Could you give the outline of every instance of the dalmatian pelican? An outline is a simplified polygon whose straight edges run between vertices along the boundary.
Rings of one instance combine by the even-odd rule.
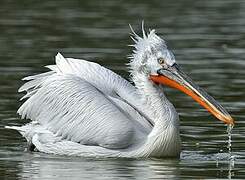
[[[153,29],[146,33],[142,27],[142,37],[138,35],[132,30],[131,37],[135,43],[133,52],[129,59],[129,66],[132,83],[131,83],[112,71],[96,63],[83,60],[63,57],[59,52],[55,59],[55,65],[48,65],[49,71],[41,74],[26,77],[22,80],[28,81],[18,91],[27,93],[21,99],[26,99],[18,111],[22,118],[30,119],[31,122],[21,127],[11,126],[6,127],[17,130],[26,138],[29,145],[29,149],[52,154],[73,156],[96,157],[128,157],[132,158],[145,157],[179,157],[181,150],[181,142],[179,130],[179,117],[174,107],[164,94],[164,88],[168,86],[175,88],[190,96],[218,119],[227,124],[233,125],[234,121],[227,111],[216,101],[201,88],[192,81],[181,69],[177,63],[173,54],[168,48],[165,41],[158,36]]]

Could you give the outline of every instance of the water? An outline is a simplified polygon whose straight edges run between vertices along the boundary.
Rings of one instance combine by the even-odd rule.
[[[0,15],[0,76],[0,173],[1,179],[91,179],[179,179],[183,178],[190,179],[222,178],[231,179],[245,178],[245,145],[244,141],[245,133],[244,113],[245,85],[244,75],[245,61],[245,2],[241,0],[219,0],[207,1],[195,0],[179,1],[161,0],[148,1],[144,0],[138,1],[114,0],[102,1],[89,0],[77,1],[73,0],[67,1],[16,1],[6,0],[1,2]],[[3,129],[4,125],[22,125],[29,120],[21,120],[15,113],[21,103],[17,100],[23,95],[16,93],[22,83],[20,79],[28,75],[46,71],[43,65],[52,64],[56,53],[60,51],[67,57],[83,58],[97,62],[128,78],[127,69],[125,65],[127,61],[126,56],[131,53],[131,49],[127,45],[132,43],[129,37],[129,22],[139,32],[141,19],[144,19],[146,28],[156,28],[157,32],[168,41],[168,45],[173,51],[178,62],[184,71],[190,75],[195,82],[204,88],[222,104],[226,107],[236,121],[235,125],[232,131],[232,141],[231,146],[226,147],[230,140],[227,134],[225,125],[210,115],[190,98],[180,92],[167,88],[166,93],[177,109],[180,115],[181,123],[182,152],[180,159],[93,159],[47,155],[40,153],[30,153],[24,151],[26,146],[25,140],[15,131]]]
[[[232,153],[231,155],[232,152],[231,149],[232,151],[231,147],[232,149],[232,133],[233,125],[227,125],[227,130],[228,140],[227,144],[228,152],[232,157]]]

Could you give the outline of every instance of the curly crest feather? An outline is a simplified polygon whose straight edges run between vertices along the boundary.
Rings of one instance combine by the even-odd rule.
[[[151,62],[149,62],[153,57],[157,57],[159,51],[168,51],[167,47],[166,42],[157,35],[154,29],[149,31],[146,35],[143,25],[142,26],[142,36],[144,37],[141,37],[137,34],[135,32],[131,26],[130,27],[130,28],[132,32],[130,38],[136,43],[130,46],[134,47],[133,53],[129,56],[128,57],[130,61],[128,63],[130,71],[132,74],[136,72],[145,72],[149,70],[146,68],[146,64]]]

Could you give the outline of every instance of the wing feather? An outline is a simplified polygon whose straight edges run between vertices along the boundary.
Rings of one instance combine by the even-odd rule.
[[[107,97],[90,84],[82,79],[75,77],[72,75],[59,75],[55,74],[45,80],[38,92],[26,101],[21,107],[18,112],[20,114],[24,117],[37,121],[51,131],[64,138],[64,139],[71,140],[75,142],[80,142],[83,144],[104,144],[102,143],[110,144],[114,149],[116,145],[121,147],[128,146],[131,142],[132,136],[134,132],[131,121],[115,106],[111,102]],[[123,139],[128,140],[121,144],[119,143]],[[119,138],[114,140],[111,138]]]
[[[47,66],[52,70],[49,72],[24,78],[24,80],[30,80],[19,89],[20,92],[27,91],[27,94],[22,98],[28,98],[19,109],[18,112],[22,118],[27,118],[38,122],[56,135],[68,140],[79,142],[83,144],[98,145],[111,148],[122,148],[130,145],[135,137],[149,132],[151,126],[148,121],[143,117],[133,108],[127,102],[132,100],[132,98],[136,96],[134,87],[127,81],[111,71],[95,63],[82,60],[78,60],[70,58],[66,59],[61,54],[57,54],[56,59],[56,65]]]

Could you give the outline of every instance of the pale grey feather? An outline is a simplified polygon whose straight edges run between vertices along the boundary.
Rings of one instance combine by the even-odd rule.
[[[58,53],[56,57],[56,64],[47,66],[52,71],[38,75],[30,76],[23,79],[26,80],[31,80],[22,86],[19,91],[25,91],[28,93],[22,98],[28,98],[18,111],[22,118],[27,118],[34,120],[29,124],[22,127],[8,127],[17,130],[32,143],[41,152],[57,154],[96,157],[157,157],[178,156],[180,152],[179,121],[177,113],[158,85],[149,80],[149,75],[156,75],[157,71],[161,67],[156,60],[160,53],[164,58],[167,50],[165,42],[156,35],[153,30],[149,34],[145,34],[142,38],[135,34],[135,50],[129,63],[131,75],[135,85],[134,87],[127,81],[118,75],[96,63],[64,57]]]
[[[65,59],[58,53],[56,63],[59,71],[54,73],[47,73],[29,78],[25,79],[32,79],[20,88],[20,91],[31,91],[25,96],[29,98],[19,109],[18,112],[22,117],[37,121],[49,130],[64,139],[69,140],[83,144],[94,145],[99,145],[103,147],[114,148],[124,148],[131,145],[133,140],[145,137],[150,132],[151,126],[149,122],[143,117],[132,107],[126,102],[130,100],[130,94],[134,95],[135,88],[125,80],[119,76],[97,64],[73,59]],[[124,93],[123,97],[128,97],[123,100],[119,95]],[[125,89],[129,90],[127,95],[125,95]],[[144,128],[138,128],[139,126]]]

